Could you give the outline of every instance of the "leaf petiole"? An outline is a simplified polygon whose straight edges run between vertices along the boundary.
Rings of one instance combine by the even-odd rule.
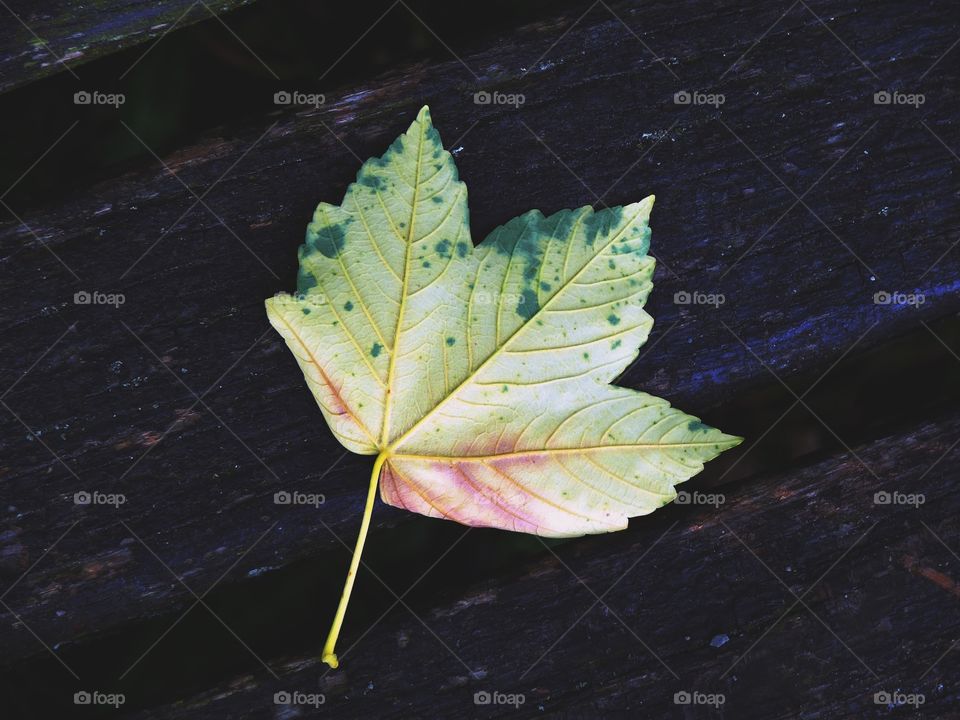
[[[334,669],[338,667],[339,661],[335,652],[335,646],[345,615],[346,610],[353,587],[369,527],[376,495],[381,468],[388,456],[384,453],[378,455],[372,471],[368,493],[358,537],[340,601],[335,617],[323,649],[322,660]]]

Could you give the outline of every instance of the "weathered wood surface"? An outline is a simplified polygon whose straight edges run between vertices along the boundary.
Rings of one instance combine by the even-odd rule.
[[[81,2],[77,0],[6,0],[0,10],[3,19],[0,23],[0,93],[59,72],[71,73],[79,81],[83,75],[80,68],[84,63],[110,53],[153,41],[174,30],[248,4],[252,0],[222,0],[202,4],[188,0],[169,0],[162,2],[150,0]]]
[[[364,86],[333,91],[320,111],[277,114],[254,126],[226,128],[172,154],[157,162],[20,215],[25,222],[0,225],[4,305],[2,381],[10,411],[2,414],[3,578],[13,584],[0,633],[7,663],[44,655],[36,636],[65,656],[132,622],[155,618],[171,622],[195,600],[170,570],[200,595],[220,579],[239,594],[306,559],[324,570],[309,599],[324,626],[339,593],[347,553],[335,535],[352,545],[370,459],[340,455],[282,342],[267,327],[261,300],[294,285],[296,248],[315,202],[339,198],[361,159],[381,152],[426,101],[468,184],[475,239],[531,206],[550,211],[599,201],[619,205],[655,192],[653,251],[661,261],[649,310],[658,322],[648,348],[622,382],[666,397],[684,409],[754,439],[767,427],[736,404],[747,393],[782,392],[784,409],[792,402],[770,370],[803,390],[842,356],[876,349],[960,310],[957,188],[955,149],[956,63],[949,55],[917,83],[960,32],[944,3],[915,8],[884,1],[857,11],[811,5],[828,27],[798,4],[753,48],[784,9],[713,7],[682,18],[671,3],[610,5],[640,39],[600,5],[563,36],[579,13],[515,30],[499,45],[441,65],[407,67]],[[604,558],[597,570],[616,577],[632,564],[635,549],[670,524],[672,510],[619,537],[588,538],[563,549]],[[507,596],[553,602],[556,576],[491,577]],[[370,543],[391,543],[391,532],[434,524],[379,506]],[[112,682],[157,638],[162,628],[120,642]],[[272,494],[283,489],[323,492],[327,501],[320,510],[276,506]],[[921,108],[874,106],[873,92],[886,87],[928,94]],[[733,582],[725,594],[705,578],[687,577],[718,604],[766,598]],[[721,109],[673,105],[673,93],[685,89],[726,94]],[[81,489],[126,495],[122,508],[74,506],[71,498]],[[472,104],[478,88],[526,95],[521,109]],[[121,308],[73,305],[75,291],[125,294]],[[956,398],[950,393],[878,415],[878,427],[921,415],[923,404]],[[677,291],[724,294],[720,309],[674,305]],[[788,532],[758,514],[755,545],[776,547]],[[873,304],[880,290],[925,294],[920,307]],[[665,574],[656,590],[662,608],[674,607],[686,586]],[[626,633],[615,624],[594,634],[600,649]],[[485,643],[476,631],[444,635],[446,642]],[[742,615],[752,631],[762,615],[745,608]],[[650,561],[675,568],[672,552]],[[348,619],[347,642],[363,632]],[[800,538],[812,516],[799,514]],[[368,638],[380,654],[384,636]]]
[[[955,413],[783,474],[765,475],[725,488],[726,502],[719,509],[672,506],[641,524],[597,542],[568,542],[505,577],[483,579],[458,594],[415,604],[390,615],[344,657],[336,673],[311,656],[275,658],[279,681],[261,671],[241,676],[179,704],[139,715],[180,719],[272,717],[288,708],[274,706],[274,692],[323,693],[328,716],[398,718],[463,717],[826,718],[955,717],[959,694],[952,680],[960,668],[960,652],[942,656],[959,637],[960,504],[955,463],[942,458],[960,434],[960,414]],[[873,703],[875,692],[925,694],[919,715]],[[676,706],[675,692],[724,694],[722,714],[710,708]],[[473,693],[494,690],[525,695],[522,706],[476,707]],[[893,490],[926,496],[923,507],[875,505],[874,493]]]

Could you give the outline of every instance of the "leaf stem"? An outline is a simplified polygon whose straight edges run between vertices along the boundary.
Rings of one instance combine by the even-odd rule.
[[[332,668],[338,668],[339,661],[334,651],[356,576],[369,527],[376,495],[381,468],[388,455],[382,452],[377,458],[372,470],[369,489],[358,537],[340,601],[335,617],[323,649],[322,660]]]

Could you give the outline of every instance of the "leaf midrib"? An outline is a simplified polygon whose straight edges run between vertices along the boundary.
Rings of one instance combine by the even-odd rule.
[[[407,453],[400,452],[391,454],[391,458],[444,462],[478,462],[508,458],[523,457],[535,455],[559,455],[582,454],[604,451],[657,450],[680,449],[721,446],[734,444],[738,442],[724,439],[710,442],[670,443],[634,443],[610,445],[594,445],[582,447],[569,447],[534,449],[482,455],[446,455]]]
[[[414,187],[414,194],[411,204],[410,216],[404,254],[404,268],[401,292],[401,297],[393,339],[393,348],[390,354],[386,387],[384,415],[380,443],[381,448],[387,446],[388,442],[392,407],[394,378],[403,319],[407,301],[410,273],[410,261],[416,216],[416,210],[419,198],[423,151],[426,122],[420,121],[420,126]]]

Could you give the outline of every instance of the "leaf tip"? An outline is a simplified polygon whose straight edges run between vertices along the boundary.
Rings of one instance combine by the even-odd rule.
[[[639,201],[628,206],[628,208],[634,208],[642,215],[644,219],[648,219],[655,201],[655,195],[651,194]]]
[[[432,120],[430,110],[428,105],[424,105],[420,110],[417,116],[417,121],[426,123],[428,125],[432,125]]]
[[[268,317],[271,318],[279,312],[281,303],[287,294],[281,292],[265,299],[264,304]]]

